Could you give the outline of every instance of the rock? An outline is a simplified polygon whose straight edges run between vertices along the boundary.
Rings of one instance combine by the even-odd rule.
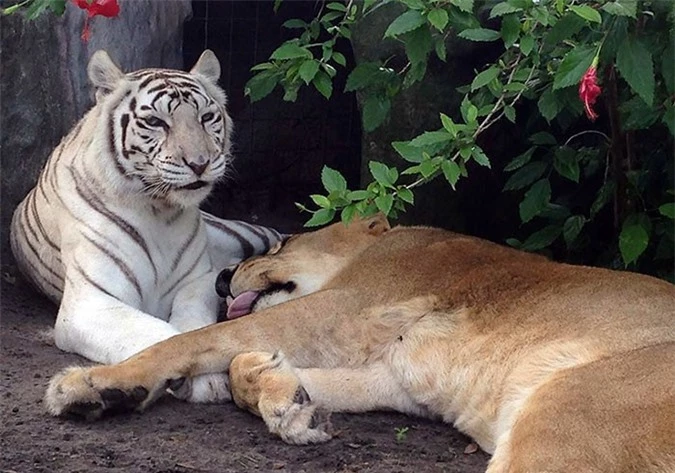
[[[86,13],[67,1],[66,13],[61,17],[46,12],[35,21],[28,21],[20,14],[0,17],[1,41],[0,60],[3,70],[3,79],[0,85],[1,102],[0,107],[0,148],[2,175],[1,247],[4,257],[9,253],[8,234],[13,209],[34,185],[46,159],[60,140],[93,103],[86,72],[89,57],[98,49],[106,49],[117,64],[126,70],[157,66],[182,68],[182,45],[183,23],[191,13],[191,2],[187,0],[160,2],[149,0],[119,0],[121,11],[118,18],[95,17],[91,21],[91,39],[86,43],[80,39]]]

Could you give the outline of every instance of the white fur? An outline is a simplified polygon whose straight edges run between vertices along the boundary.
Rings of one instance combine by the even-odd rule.
[[[124,75],[103,51],[95,53],[87,70],[97,90],[97,104],[53,152],[37,184],[15,211],[11,231],[12,249],[22,270],[47,296],[60,303],[54,334],[57,347],[103,363],[117,363],[153,344],[185,331],[200,328],[216,321],[220,303],[215,290],[215,279],[220,269],[247,256],[245,249],[263,252],[280,237],[274,230],[226,221],[200,212],[197,205],[207,196],[216,181],[223,176],[229,163],[231,123],[225,109],[225,93],[216,85],[220,67],[212,52],[206,52],[186,79],[202,87],[196,101],[173,103],[168,95],[157,101],[146,90],[158,84],[181,88],[164,80],[162,74],[174,74],[178,71],[151,70]],[[224,375],[210,375],[193,381],[193,401],[212,401],[230,397]],[[168,126],[145,129],[136,117],[152,112]],[[222,118],[218,126],[201,121],[207,112]],[[201,175],[188,166],[188,162],[208,163]],[[139,91],[140,77],[158,78],[150,85]],[[159,143],[152,154],[138,151],[140,144],[150,147],[151,143]],[[208,184],[198,190],[177,188],[200,181]],[[246,249],[231,231],[250,244]],[[159,110],[147,111],[151,104]]]

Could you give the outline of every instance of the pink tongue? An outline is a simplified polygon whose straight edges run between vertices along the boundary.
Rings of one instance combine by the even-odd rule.
[[[255,291],[246,291],[237,296],[230,304],[227,311],[227,319],[234,319],[246,315],[250,313],[252,308],[252,304],[258,295],[259,293]]]

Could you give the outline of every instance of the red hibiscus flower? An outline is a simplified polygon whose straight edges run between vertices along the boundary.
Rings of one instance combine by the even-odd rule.
[[[88,22],[90,18],[99,15],[106,17],[115,17],[119,14],[120,8],[117,0],[72,0],[75,5],[87,12],[82,37],[84,41],[88,40],[90,36],[89,24]]]
[[[593,108],[596,102],[597,98],[601,93],[601,89],[597,82],[597,60],[595,60],[585,73],[579,84],[579,96],[584,105],[584,108],[587,116],[592,122],[599,117]]]

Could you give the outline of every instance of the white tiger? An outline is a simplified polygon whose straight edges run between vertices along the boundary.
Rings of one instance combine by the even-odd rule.
[[[277,231],[236,221],[224,221],[199,210],[198,206],[229,167],[232,123],[226,111],[226,94],[217,85],[221,67],[215,55],[207,49],[190,72],[164,69],[146,69],[124,74],[103,50],[95,53],[88,64],[88,75],[96,89],[96,104],[54,150],[35,186],[16,209],[11,226],[11,246],[20,268],[47,296],[60,303],[54,334],[57,347],[101,363],[116,363],[159,341],[216,322],[220,301],[214,288],[218,270],[267,249],[281,238]],[[192,401],[212,401],[229,396],[223,374],[202,378],[192,397]]]

